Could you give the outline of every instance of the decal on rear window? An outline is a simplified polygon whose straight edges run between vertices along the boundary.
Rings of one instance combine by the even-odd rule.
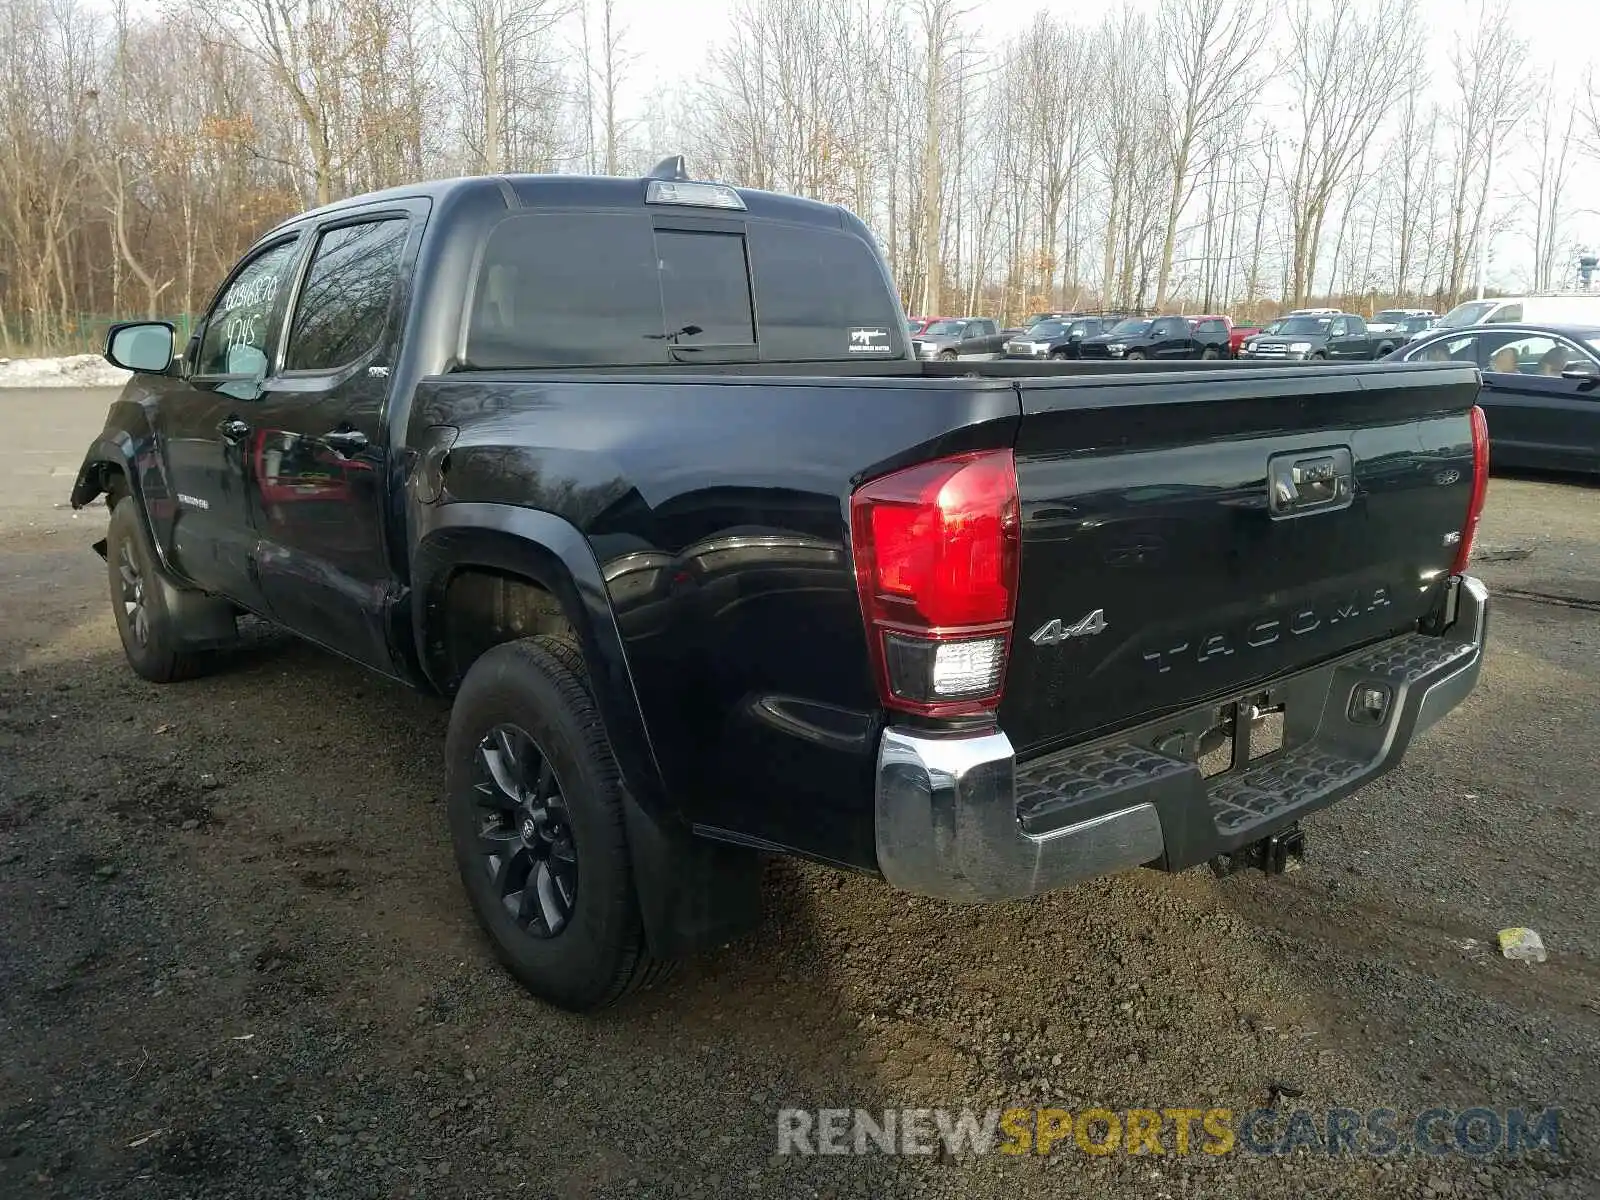
[[[890,332],[887,328],[877,327],[856,327],[849,330],[849,354],[892,354],[894,349],[890,341]]]

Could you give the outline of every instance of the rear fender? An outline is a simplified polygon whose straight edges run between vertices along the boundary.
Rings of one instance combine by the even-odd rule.
[[[591,689],[622,776],[626,831],[645,931],[653,953],[674,958],[727,941],[749,930],[759,918],[761,862],[754,853],[694,837],[678,806],[667,794],[646,727],[600,569],[586,538],[566,520],[544,511],[480,502],[458,502],[424,509],[422,534],[413,560],[414,632],[420,661],[430,682],[443,694],[452,695],[460,683],[449,657],[446,601],[451,578],[464,569],[488,569],[526,577],[556,598],[583,651]]]

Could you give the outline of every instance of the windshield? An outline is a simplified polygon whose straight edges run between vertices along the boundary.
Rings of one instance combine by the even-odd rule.
[[[1311,335],[1325,333],[1331,322],[1331,318],[1323,317],[1297,317],[1284,320],[1274,332],[1285,335]]]
[[[1066,327],[1059,321],[1046,320],[1036,323],[1027,330],[1028,337],[1039,339],[1051,339],[1061,336]]]
[[[1438,327],[1446,329],[1459,328],[1477,323],[1495,307],[1498,301],[1483,300],[1463,303],[1454,308],[1437,322]]]
[[[1152,323],[1148,320],[1125,320],[1120,322],[1111,329],[1108,336],[1116,336],[1125,337],[1142,335],[1148,331]]]
[[[1377,313],[1372,319],[1373,323],[1381,323],[1394,324],[1406,321],[1412,315],[1403,310],[1385,310]]]
[[[925,334],[932,336],[957,336],[963,334],[966,328],[966,322],[954,320],[942,320],[933,322],[924,330]]]
[[[1399,322],[1406,332],[1417,332],[1430,327],[1434,322],[1434,318],[1423,316],[1409,316]]]

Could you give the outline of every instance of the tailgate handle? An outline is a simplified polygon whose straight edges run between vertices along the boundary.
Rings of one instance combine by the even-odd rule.
[[[1274,517],[1291,517],[1346,507],[1350,504],[1353,493],[1353,459],[1348,447],[1336,447],[1324,450],[1274,455],[1268,462],[1269,509]]]

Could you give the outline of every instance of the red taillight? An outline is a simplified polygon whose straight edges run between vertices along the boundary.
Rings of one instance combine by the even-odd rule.
[[[1461,575],[1467,570],[1477,529],[1486,498],[1489,474],[1489,439],[1485,414],[1481,407],[1475,405],[1470,413],[1473,444],[1473,479],[1466,519],[1451,570],[1452,574]]]
[[[880,694],[886,706],[924,715],[947,716],[992,711],[999,703],[1014,614],[1019,554],[1019,505],[1014,459],[1010,449],[961,455],[911,467],[865,484],[851,500],[852,541],[858,587]]]

